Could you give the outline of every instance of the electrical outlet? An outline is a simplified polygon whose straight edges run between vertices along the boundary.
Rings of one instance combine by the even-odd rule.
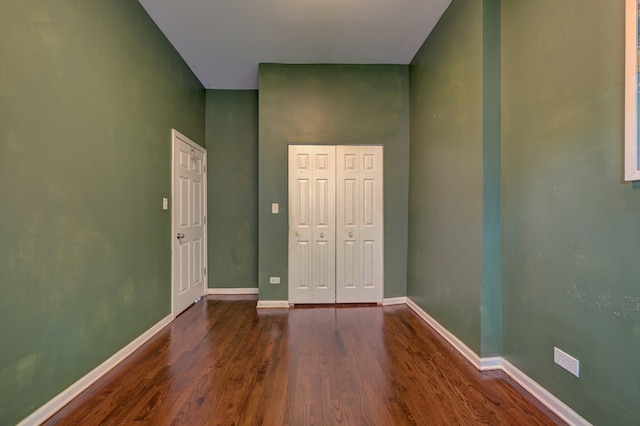
[[[270,284],[280,284],[280,277],[270,277]]]
[[[575,358],[554,346],[554,362],[575,376],[579,378],[579,360]]]

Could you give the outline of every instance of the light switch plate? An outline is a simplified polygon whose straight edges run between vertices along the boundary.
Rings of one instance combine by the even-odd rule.
[[[166,197],[162,199],[162,206],[163,210],[168,210],[168,197],[167,199]]]
[[[272,203],[272,214],[278,214],[279,212],[279,204],[277,203]]]

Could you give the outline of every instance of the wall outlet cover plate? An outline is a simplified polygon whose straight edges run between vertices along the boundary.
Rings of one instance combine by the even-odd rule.
[[[573,357],[565,352],[561,350],[554,346],[554,362],[575,376],[579,377],[580,364],[579,360]]]

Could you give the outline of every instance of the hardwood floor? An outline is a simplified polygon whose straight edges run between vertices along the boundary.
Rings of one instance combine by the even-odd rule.
[[[49,425],[318,425],[552,425],[563,423],[501,372],[478,372],[406,306],[370,307],[319,307],[312,309],[256,310],[256,296],[210,296],[188,310],[131,356],[45,423]]]

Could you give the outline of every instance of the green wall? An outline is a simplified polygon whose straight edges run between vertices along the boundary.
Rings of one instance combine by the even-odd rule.
[[[482,2],[454,0],[410,66],[411,124],[408,295],[482,357],[501,355],[594,424],[640,424],[638,358],[640,351],[640,273],[636,245],[639,237],[640,185],[622,182],[624,3],[599,0]],[[553,363],[554,345],[581,359],[581,374],[579,380]]]
[[[208,151],[208,227],[209,287],[218,288],[254,288],[258,286],[257,274],[258,258],[258,92],[254,90],[206,90],[206,139]]]
[[[500,356],[502,352],[502,251],[501,202],[501,27],[501,0],[483,0],[482,65],[482,103],[483,125],[482,183],[483,189],[482,224],[483,228],[482,245],[481,332],[481,344],[480,357]]]
[[[170,196],[171,127],[176,128],[198,142],[204,142],[204,89],[137,2],[125,0],[57,1],[32,0],[0,3],[0,236],[0,325],[0,424],[15,424],[170,313],[170,212],[161,210],[161,198]]]
[[[407,295],[430,315],[479,355],[481,348],[481,317],[483,254],[483,122],[482,74],[483,7],[480,1],[454,0],[412,62],[410,67],[411,133],[408,282]]]
[[[624,4],[607,0],[514,0],[507,2],[454,0],[409,67],[393,65],[260,65],[260,99],[255,91],[210,91],[206,92],[137,2],[106,0],[83,2],[35,0],[0,4],[0,233],[0,284],[4,294],[0,301],[0,424],[15,424],[170,313],[170,212],[161,210],[161,198],[170,196],[170,129],[174,127],[199,143],[209,146],[209,282],[212,287],[259,287],[261,300],[287,300],[287,214],[271,215],[272,201],[287,211],[287,143],[385,145],[385,298],[407,295],[481,356],[501,355],[594,424],[640,424],[638,364],[640,349],[640,267],[634,247],[639,238],[640,186],[622,182]],[[575,378],[552,362],[554,345],[581,359],[581,378]],[[280,285],[268,285],[268,276],[282,276]]]
[[[503,165],[503,349],[504,357],[595,425],[640,424],[640,268],[638,244],[640,237],[640,189],[622,181],[623,123],[623,78],[624,2],[605,0],[513,0],[503,3]],[[561,348],[582,361],[579,380],[553,363],[553,346]]]
[[[290,143],[313,144],[384,144],[384,282],[386,298],[406,295],[408,181],[409,151],[409,89],[408,66],[398,65],[293,65],[261,64],[259,79],[259,264],[258,275],[260,300],[288,300],[287,261],[288,232],[287,201],[287,147]],[[279,202],[281,214],[271,215],[272,202]],[[269,276],[281,276],[281,285],[269,284]]]

